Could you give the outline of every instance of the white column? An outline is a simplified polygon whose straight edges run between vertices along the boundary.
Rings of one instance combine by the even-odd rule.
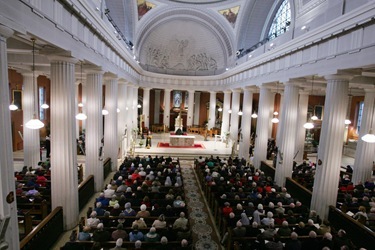
[[[268,89],[264,86],[260,86],[260,93],[259,98],[258,113],[256,131],[255,142],[254,155],[254,159],[253,164],[255,168],[260,168],[261,162],[266,160],[267,152],[267,147],[269,132],[270,114],[273,110],[273,106],[270,104],[274,102],[273,101],[274,94]]]
[[[283,111],[283,105],[284,97],[284,93],[278,93],[280,94],[279,109],[277,110],[278,112],[278,116],[277,116],[279,120],[281,119]],[[276,145],[279,146],[279,142],[281,139],[280,140],[281,133],[283,129],[283,123],[278,123],[276,127],[277,128],[276,135]]]
[[[231,91],[224,91],[224,97],[222,118],[221,135],[224,137],[226,132],[229,132],[229,119],[230,115],[228,112],[230,109],[231,95]]]
[[[319,145],[317,165],[313,190],[314,190],[311,203],[311,209],[316,210],[322,219],[328,219],[329,204],[330,205],[336,206],[337,194],[337,190],[339,179],[339,175],[341,163],[343,142],[342,138],[345,128],[344,119],[345,121],[348,97],[348,78],[343,76],[335,75],[330,75],[325,77],[327,80],[327,85],[323,119]]]
[[[239,153],[239,157],[244,159],[249,160],[250,137],[251,135],[251,117],[252,111],[253,93],[252,89],[246,88],[244,88],[244,92],[242,110],[243,113],[241,121],[241,130],[242,138],[240,137]]]
[[[86,82],[82,82],[82,101],[81,99],[83,106],[81,109],[83,113],[87,115],[87,109],[86,105],[87,101],[86,102],[87,98],[87,93],[86,86]],[[82,121],[82,130],[86,130],[86,120],[82,120],[81,123]]]
[[[194,99],[195,91],[193,90],[189,90],[188,93],[188,104],[187,121],[187,125],[188,127],[193,125],[194,106]]]
[[[216,119],[216,92],[214,91],[210,91],[210,97],[209,112],[208,129],[215,127]]]
[[[74,104],[75,110],[75,114],[78,114],[80,110],[80,108],[78,106],[79,100],[78,102],[79,94],[79,82],[76,82],[75,85],[75,99],[74,97],[75,102]],[[80,124],[80,120],[77,120],[76,118],[76,131],[75,135],[77,139],[79,138],[80,126],[79,128]]]
[[[296,132],[298,121],[297,122],[298,112],[298,100],[299,88],[295,83],[291,82],[287,82],[285,85],[285,100],[283,103],[282,111],[282,115],[280,119],[280,124],[282,124],[282,129],[280,132],[280,136],[279,149],[277,157],[277,164],[275,176],[275,182],[280,186],[285,186],[285,177],[292,177],[293,163],[293,159],[295,152],[295,148]]]
[[[127,84],[126,89],[127,87],[126,108],[126,119],[128,138],[127,145],[129,146],[131,142],[131,135],[133,127],[133,109],[134,111],[133,104],[132,96],[133,94],[133,89],[131,85],[129,84]]]
[[[239,118],[238,111],[239,113],[240,96],[241,90],[237,89],[232,91],[232,110],[230,122],[230,137],[232,138],[233,142],[237,143],[238,139],[238,132]]]
[[[276,93],[272,93],[271,91],[272,97],[270,100],[270,107],[269,116],[269,120],[270,122],[273,117],[274,117],[273,112],[274,114],[275,109],[274,111],[275,99]],[[268,138],[271,138],[272,136],[273,123],[271,122],[268,125]],[[277,115],[277,118],[280,119],[280,117],[281,116]],[[278,126],[277,124],[276,126]],[[276,141],[276,138],[275,139]]]
[[[160,124],[160,95],[161,91],[159,89],[155,89],[155,98],[154,115],[154,122],[152,123],[156,124]]]
[[[142,113],[144,117],[144,127],[146,127],[150,129],[149,116],[150,118],[150,88],[143,88],[143,106]]]
[[[298,109],[298,122],[296,130],[296,136],[295,151],[297,155],[296,156],[295,161],[299,163],[303,161],[304,149],[305,140],[306,134],[306,130],[304,127],[304,125],[307,121],[308,101],[309,97],[308,93],[304,92],[300,92],[299,96]]]
[[[133,94],[132,97],[133,111],[132,116],[132,120],[133,128],[138,128],[139,130],[138,123],[138,91],[139,87],[134,85],[132,87]]]
[[[105,95],[105,104],[107,111],[108,109],[109,114],[105,116],[104,139],[104,149],[105,156],[111,158],[112,164],[112,172],[117,170],[118,146],[117,127],[118,123],[117,110],[118,88],[118,81],[116,77],[108,77],[105,84],[106,88]]]
[[[24,166],[36,168],[37,164],[40,160],[40,129],[28,129],[25,125],[33,116],[38,110],[37,84],[37,74],[35,74],[35,80],[32,73],[23,73],[23,82],[24,88],[22,101],[23,115],[23,134],[24,156]],[[35,86],[32,85],[35,84]]]
[[[104,182],[103,179],[104,175],[103,168],[103,163],[99,157],[99,151],[102,145],[101,141],[103,137],[103,128],[102,105],[102,97],[103,71],[87,71],[86,90],[87,94],[86,105],[87,114],[86,133],[86,139],[85,143],[86,151],[85,178],[90,175],[94,175],[95,185],[95,191],[98,192],[103,189]]]
[[[171,89],[165,89],[164,92],[164,108],[163,123],[166,127],[167,131],[166,132],[170,131],[169,130],[170,124],[170,103],[171,93]]]
[[[117,101],[118,108],[120,112],[117,113],[118,118],[117,123],[117,134],[118,146],[120,149],[120,156],[122,161],[123,161],[126,155],[127,147],[128,132],[126,113],[127,87],[124,81],[120,80],[118,82],[118,103]],[[126,133],[125,135],[125,131],[126,129]]]
[[[374,105],[375,93],[375,89],[366,89],[365,92],[364,106],[362,116],[361,126],[356,149],[352,180],[353,184],[358,184],[360,180],[364,183],[366,180],[371,179],[374,157],[375,147],[375,143],[364,142],[361,137],[368,133],[370,129],[375,129],[375,109]]]
[[[0,193],[1,197],[0,214],[0,218],[11,218],[7,229],[5,232],[5,242],[8,243],[9,249],[19,249],[19,235],[17,215],[17,209],[15,199],[14,169],[13,164],[12,142],[11,131],[11,124],[10,111],[8,108],[10,104],[9,93],[8,65],[7,56],[7,38],[13,35],[13,31],[5,26],[0,25],[0,103],[1,107],[0,112],[0,137],[3,145],[0,148],[0,167],[1,171],[0,180],[0,185],[1,189]],[[13,200],[7,200],[8,195],[13,196]]]
[[[64,227],[66,231],[76,226],[79,215],[78,193],[77,160],[77,149],[75,133],[76,132],[75,105],[75,64],[78,60],[72,58],[62,57],[52,57],[51,60],[51,163],[53,173],[51,177],[52,203],[52,209],[62,205],[64,213]]]
[[[193,125],[199,125],[197,126],[201,125],[200,122],[200,100],[201,92],[195,92],[194,97],[194,110]]]

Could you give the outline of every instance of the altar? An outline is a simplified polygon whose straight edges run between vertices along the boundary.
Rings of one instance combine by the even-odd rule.
[[[170,135],[170,146],[194,146],[194,144],[195,136],[179,135]]]

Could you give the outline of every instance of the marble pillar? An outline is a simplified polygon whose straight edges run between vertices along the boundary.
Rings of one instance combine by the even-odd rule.
[[[126,111],[127,87],[125,81],[119,79],[118,84],[118,110],[119,112],[117,114],[118,118],[117,123],[117,134],[118,146],[120,149],[120,155],[122,162],[126,156],[127,148],[128,133],[126,117]]]
[[[139,97],[138,91],[139,87],[135,85],[132,85],[132,90],[133,92],[132,97],[133,111],[132,116],[132,120],[133,128],[137,128],[139,129],[140,124],[138,124],[139,109],[138,106],[138,95]]]
[[[303,125],[307,122],[307,118],[308,104],[309,97],[308,93],[304,92],[300,92],[299,96],[298,107],[298,119],[297,117],[298,122],[296,130],[296,139],[295,148],[296,156],[295,160],[297,163],[301,163],[303,161],[304,149],[306,134],[306,130]]]
[[[237,145],[238,139],[238,134],[239,128],[238,130],[239,124],[239,117],[238,113],[240,109],[240,98],[241,90],[237,89],[236,89],[232,91],[232,101],[231,110],[232,110],[230,122],[230,136],[234,143]]]
[[[200,100],[201,92],[195,92],[194,97],[194,110],[193,125],[197,125],[200,126]]]
[[[372,175],[374,157],[375,147],[375,143],[369,143],[362,140],[361,137],[368,133],[370,129],[375,129],[375,88],[371,89],[365,89],[365,97],[360,130],[358,138],[357,146],[355,156],[355,160],[353,170],[352,182],[357,185],[360,181],[364,183],[367,180],[371,179]]]
[[[19,249],[19,235],[17,213],[17,208],[15,198],[14,170],[13,163],[12,140],[10,111],[8,107],[10,106],[8,70],[7,49],[7,39],[13,35],[13,30],[0,24],[0,90],[0,102],[1,106],[0,111],[0,136],[3,145],[0,148],[0,167],[1,171],[0,180],[0,188],[1,186],[0,197],[1,202],[0,209],[0,217],[3,219],[9,219],[10,221],[6,230],[4,239],[7,244],[9,249]]]
[[[282,129],[280,132],[280,139],[278,151],[276,168],[275,177],[275,181],[277,185],[281,186],[285,186],[286,177],[292,177],[293,165],[293,160],[295,153],[295,148],[296,132],[298,121],[298,102],[299,88],[295,83],[291,82],[287,82],[285,85],[285,101],[283,102],[282,113],[280,121],[280,124],[282,124]]]
[[[253,93],[252,89],[246,88],[244,88],[244,92],[242,110],[243,114],[241,120],[241,129],[239,151],[239,157],[244,159],[248,161],[249,159],[250,137],[251,139],[251,117],[252,111]]]
[[[344,120],[346,115],[349,79],[347,76],[335,75],[330,75],[325,77],[327,81],[326,95],[324,107],[324,117],[323,119],[317,158],[317,164],[311,204],[311,209],[316,210],[318,215],[323,219],[327,219],[330,205],[336,206],[337,194],[342,154],[343,142],[343,135],[345,128]]]
[[[118,128],[117,130],[118,120],[117,111],[118,103],[117,105],[118,97],[118,79],[114,76],[110,77],[106,77],[105,90],[106,109],[108,110],[109,114],[105,116],[104,137],[104,151],[105,157],[111,158],[112,166],[112,172],[117,170],[118,146],[118,138],[117,134]]]
[[[149,120],[150,114],[150,88],[143,88],[143,106],[142,113],[144,121],[144,127],[146,127],[150,129],[150,124]]]
[[[274,110],[278,112],[277,118],[281,119],[283,111],[284,93],[279,93],[280,97],[279,104],[279,108],[278,110]],[[275,126],[277,130],[276,133],[276,144],[278,147],[279,143],[281,134],[281,132],[283,129],[283,123],[279,123]]]
[[[63,207],[64,229],[68,230],[73,228],[77,225],[77,221],[79,216],[78,190],[77,161],[77,146],[75,134],[76,133],[75,104],[75,64],[79,61],[73,58],[57,57],[50,57],[51,63],[51,163],[53,174],[51,175],[52,205],[52,209],[61,206]]]
[[[155,89],[155,97],[154,114],[154,119],[153,123],[156,124],[160,124],[160,96],[161,90],[157,89]]]
[[[208,128],[209,129],[213,128],[215,127],[216,119],[216,92],[214,91],[210,91],[210,96],[209,111]]]
[[[103,156],[98,154],[102,149],[102,145],[101,141],[103,137],[103,126],[102,103],[102,93],[103,77],[104,71],[88,71],[87,73],[86,90],[87,94],[86,105],[87,114],[86,133],[86,153],[85,176],[86,179],[89,175],[94,175],[95,179],[95,191],[98,192],[102,190],[104,186],[104,182],[103,177],[104,177],[103,164]]]
[[[126,113],[126,117],[127,131],[128,137],[127,146],[129,147],[131,143],[131,137],[133,126],[133,110],[134,110],[132,98],[133,93],[132,88],[132,86],[128,83],[126,86],[127,91],[126,96],[126,110],[125,108]]]
[[[255,168],[260,168],[261,162],[266,160],[267,154],[267,147],[269,132],[269,123],[271,123],[270,115],[273,111],[273,106],[270,104],[274,102],[272,99],[274,96],[272,92],[264,86],[260,86],[260,90],[258,110],[258,115],[257,120],[255,141],[254,156],[253,164]]]
[[[164,132],[168,132],[170,128],[170,121],[171,97],[171,89],[164,89],[164,110],[163,119],[163,123],[166,128],[166,131]]]
[[[40,160],[40,129],[30,129],[25,126],[26,123],[33,118],[33,116],[39,109],[38,105],[37,86],[37,78],[38,74],[35,74],[35,79],[33,79],[33,73],[23,73],[23,94],[22,102],[23,116],[23,134],[24,156],[24,166],[36,168],[38,163]]]
[[[193,125],[194,106],[194,99],[195,91],[193,90],[189,90],[188,93],[188,104],[187,121],[187,126],[189,127]]]
[[[229,132],[229,120],[230,116],[229,112],[231,104],[230,105],[231,99],[231,91],[226,90],[228,91],[224,91],[224,95],[222,119],[221,134],[223,136],[225,136],[226,133]]]

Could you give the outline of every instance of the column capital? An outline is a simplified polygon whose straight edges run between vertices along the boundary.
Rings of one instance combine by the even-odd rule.
[[[366,88],[364,89],[365,93],[375,93],[375,86],[372,86],[372,89],[369,85],[369,88]]]
[[[302,89],[299,90],[299,95],[310,95],[310,92]]]
[[[171,89],[164,89],[164,92],[171,92],[173,90]]]
[[[230,90],[224,90],[223,93],[226,94],[231,94],[233,92]]]
[[[153,88],[147,87],[143,87],[141,88],[145,91],[149,91]]]
[[[97,74],[104,75],[105,71],[102,70],[98,68],[89,68],[91,69],[86,69],[84,70],[86,74]]]
[[[0,24],[0,36],[6,39],[10,37],[14,34],[14,31],[6,26]]]
[[[349,81],[354,77],[351,75],[346,75],[332,74],[328,74],[330,75],[325,75],[324,77],[327,81],[334,80]]]
[[[254,92],[255,90],[254,91],[254,86],[246,86],[241,89],[245,92],[246,91]]]
[[[209,91],[210,94],[216,94],[218,92],[216,91]]]
[[[241,93],[242,92],[242,88],[237,88],[230,90],[234,93]]]
[[[51,63],[62,62],[67,62],[75,64],[79,62],[79,60],[75,58],[66,56],[52,55],[48,55],[47,57],[50,61]]]
[[[189,95],[190,94],[193,93],[194,95],[195,91],[196,90],[188,90]]]
[[[104,79],[107,81],[114,80],[118,80],[118,76],[117,75],[110,72],[106,72],[105,74],[104,72]]]
[[[126,80],[122,79],[121,77],[119,80],[118,78],[118,84],[121,85],[119,84],[123,85],[127,85],[127,84]]]

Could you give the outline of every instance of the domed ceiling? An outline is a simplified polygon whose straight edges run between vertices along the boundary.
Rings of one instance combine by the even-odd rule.
[[[134,46],[133,55],[143,69],[155,73],[175,75],[200,76],[218,75],[235,66],[237,50],[242,49],[238,46],[250,46],[260,41],[263,27],[274,1],[239,0],[235,1],[199,0],[106,0],[106,7],[114,21],[126,38]]]

